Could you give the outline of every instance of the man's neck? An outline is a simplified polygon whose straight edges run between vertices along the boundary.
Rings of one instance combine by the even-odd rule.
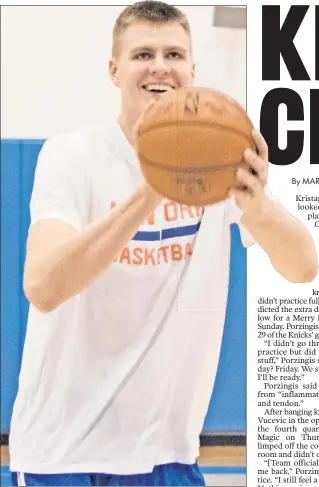
[[[136,125],[137,121],[136,117],[131,117],[127,114],[123,113],[123,111],[121,111],[121,113],[118,119],[119,124],[126,138],[132,147],[134,148],[135,143],[134,136],[133,131],[134,133],[134,128]]]

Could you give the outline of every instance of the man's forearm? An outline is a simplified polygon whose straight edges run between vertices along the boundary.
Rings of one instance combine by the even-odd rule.
[[[43,312],[51,311],[64,302],[86,288],[104,272],[112,263],[121,250],[134,235],[139,227],[160,202],[162,198],[145,184],[131,196],[128,200],[114,208],[107,218],[91,224],[80,235],[54,250],[51,255],[39,262],[36,283],[29,296],[30,301]]]
[[[241,220],[242,222],[269,256],[273,265],[278,272],[289,281],[294,282],[310,282],[315,278],[318,271],[318,262],[313,240],[310,234],[301,222],[289,213],[276,202],[269,198],[267,199],[263,213],[258,220],[244,213]]]

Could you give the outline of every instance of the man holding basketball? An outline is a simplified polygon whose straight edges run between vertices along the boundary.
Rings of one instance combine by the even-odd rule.
[[[146,1],[125,8],[115,25],[110,73],[113,83],[121,89],[122,102],[119,120],[106,127],[89,129],[55,137],[46,142],[39,157],[31,205],[31,218],[23,287],[31,304],[18,393],[14,408],[10,436],[11,471],[16,472],[17,485],[205,485],[197,464],[199,438],[214,383],[225,316],[229,268],[230,224],[236,221],[240,226],[244,245],[256,240],[265,249],[277,271],[290,281],[300,282],[313,280],[317,271],[317,261],[312,239],[302,224],[271,199],[265,191],[268,165],[267,145],[257,130],[253,135],[260,155],[248,150],[244,159],[256,173],[239,168],[238,185],[227,200],[206,208],[205,212],[164,199],[153,191],[143,179],[134,147],[134,132],[150,102],[164,92],[193,84],[194,73],[189,26],[186,17],[175,7],[159,2]]]

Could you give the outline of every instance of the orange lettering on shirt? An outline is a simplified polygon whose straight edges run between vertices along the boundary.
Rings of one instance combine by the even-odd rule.
[[[158,262],[159,264],[160,256],[161,251],[162,253],[162,254],[164,258],[164,262],[167,263],[168,261],[168,256],[167,251],[169,247],[167,246],[162,246],[164,247],[160,247],[158,251]]]
[[[186,243],[185,250],[185,260],[192,255],[192,248],[191,243]]]
[[[174,261],[178,261],[182,260],[183,256],[182,257],[181,245],[177,244],[172,244],[171,246],[172,260]]]
[[[197,217],[201,216],[202,213],[203,215],[204,207],[199,206],[195,206],[197,207],[194,207],[196,212]]]
[[[141,248],[134,248],[133,250],[133,254],[134,258],[132,260],[132,264],[137,265],[141,265],[143,262],[143,249]]]
[[[184,218],[184,212],[188,212],[188,213],[190,217],[194,217],[193,211],[192,207],[191,207],[187,205],[182,205],[181,203],[180,207],[181,215],[184,220],[185,216]]]
[[[156,263],[154,257],[154,253],[155,249],[154,248],[149,251],[149,249],[145,248],[144,261],[145,264],[148,265],[150,260],[152,265],[156,265]]]
[[[128,247],[125,247],[122,252],[120,258],[119,262],[122,263],[123,263],[125,260],[127,264],[131,264],[131,261],[129,249]]]
[[[147,221],[147,223],[150,225],[154,225],[154,223],[155,211],[154,211],[148,216]]]
[[[178,218],[178,206],[176,202],[171,201],[169,202],[164,204],[164,212],[165,220],[169,222],[172,221],[176,221]]]

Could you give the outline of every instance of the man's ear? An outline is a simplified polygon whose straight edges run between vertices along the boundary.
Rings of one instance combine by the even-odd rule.
[[[117,73],[118,72],[117,67],[117,66],[114,59],[112,57],[109,62],[109,75],[111,80],[115,86],[119,87],[119,81]]]

